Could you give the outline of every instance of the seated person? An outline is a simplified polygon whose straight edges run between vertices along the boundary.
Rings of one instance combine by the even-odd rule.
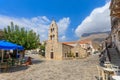
[[[27,65],[32,65],[31,57],[28,57],[27,61],[24,63]]]
[[[2,61],[7,62],[7,59],[9,59],[9,53],[6,53],[4,57],[4,60]]]

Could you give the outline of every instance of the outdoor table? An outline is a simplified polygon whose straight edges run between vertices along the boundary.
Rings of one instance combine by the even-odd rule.
[[[110,64],[110,62],[109,61],[105,61],[105,64]]]
[[[103,66],[104,73],[106,73],[106,77],[105,75],[106,79],[107,80],[109,79],[107,78],[111,76],[110,75],[114,73],[114,71],[117,71],[117,69],[109,68],[104,68]]]
[[[107,68],[111,68],[113,66],[110,64],[105,64],[103,65]]]
[[[107,61],[107,62],[104,63],[104,66],[107,68],[111,68],[112,66],[112,64],[111,63]]]
[[[112,79],[115,80],[120,80],[120,76],[112,76]]]
[[[103,68],[104,71],[113,72],[118,70],[119,69],[107,68]]]

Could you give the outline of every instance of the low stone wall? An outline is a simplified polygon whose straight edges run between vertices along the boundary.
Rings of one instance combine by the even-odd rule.
[[[89,56],[83,56],[79,57],[68,57],[62,60],[73,60],[80,59],[84,59],[88,57]]]
[[[71,57],[67,57],[67,58],[64,59],[66,60],[73,60],[75,58]]]

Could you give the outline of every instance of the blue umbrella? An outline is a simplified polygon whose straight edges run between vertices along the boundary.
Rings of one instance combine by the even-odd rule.
[[[13,50],[17,49],[19,50],[23,50],[25,49],[21,46],[10,42],[4,41],[6,40],[1,40],[0,43],[0,49],[7,50]]]
[[[0,43],[0,49],[7,50],[12,50],[10,49],[14,50],[17,49],[17,45],[10,42],[4,41],[6,40],[1,40]]]
[[[17,45],[19,51],[20,50],[24,50],[24,47],[19,45]]]

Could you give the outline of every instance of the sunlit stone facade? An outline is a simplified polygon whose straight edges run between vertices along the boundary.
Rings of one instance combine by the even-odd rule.
[[[46,43],[45,55],[46,59],[51,60],[49,59],[59,60],[63,60],[71,58],[82,58],[87,57],[87,51],[80,46],[79,43],[76,42],[72,45],[65,44],[63,41],[63,43],[59,42],[58,37],[58,27],[55,21],[53,20],[50,25],[48,33],[48,39]]]

